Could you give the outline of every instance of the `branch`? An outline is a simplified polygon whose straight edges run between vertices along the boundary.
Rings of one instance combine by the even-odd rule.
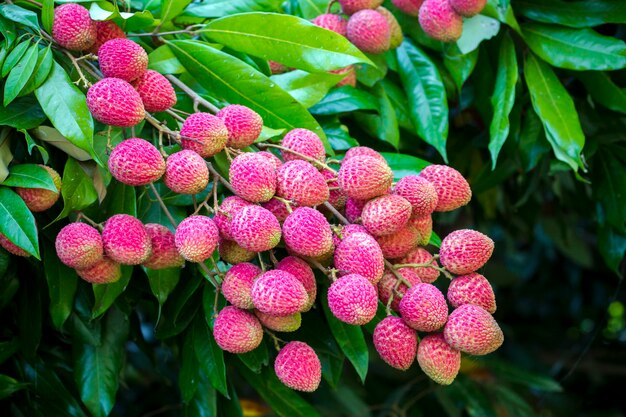
[[[199,95],[188,86],[176,77],[168,74],[164,76],[171,82],[178,87],[190,97],[192,98],[194,105],[194,110],[198,112],[198,105],[202,105],[209,110],[209,112],[216,114],[220,109]]]

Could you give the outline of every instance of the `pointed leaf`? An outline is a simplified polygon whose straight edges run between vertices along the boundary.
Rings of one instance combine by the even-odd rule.
[[[122,277],[116,282],[108,284],[97,284],[93,285],[93,291],[95,299],[92,314],[92,320],[100,316],[106,312],[120,295],[124,292],[129,283],[133,267],[126,266],[122,266]]]
[[[49,309],[53,324],[57,329],[61,328],[71,313],[73,307],[75,294],[77,289],[78,279],[76,272],[70,268],[61,263],[56,253],[53,245],[45,246],[44,255],[45,272],[48,286],[50,301]]]
[[[591,27],[611,23],[626,23],[626,10],[622,2],[613,0],[587,0],[572,2],[567,2],[560,0],[551,0],[547,2],[542,0],[515,0],[515,11],[528,18],[545,23],[551,23],[580,28],[587,27]]]
[[[18,129],[31,129],[41,124],[46,118],[39,104],[31,97],[23,97],[15,100],[7,107],[0,105],[0,125],[6,125]]]
[[[156,270],[147,268],[144,268],[147,275],[150,287],[153,294],[157,299],[159,305],[163,305],[178,283],[180,278],[181,272],[181,268],[172,268]]]
[[[28,10],[16,5],[10,4],[5,4],[0,6],[0,15],[1,15],[10,20],[21,24],[36,30],[37,32],[40,29],[37,16],[35,12]]]
[[[608,108],[614,111],[626,114],[626,90],[617,86],[611,79],[608,73],[595,71],[576,73],[576,77],[582,81],[591,97],[599,103]]]
[[[37,64],[39,49],[38,45],[36,44],[29,48],[14,68],[10,72],[5,82],[4,89],[4,96],[3,103],[5,107],[15,99],[26,85]]]
[[[1,74],[3,78],[7,76],[11,70],[15,67],[24,55],[30,46],[30,42],[24,41],[11,50],[11,51],[5,59],[2,66],[2,70]]]
[[[201,315],[197,315],[193,324],[193,340],[196,357],[203,372],[207,375],[212,387],[221,392],[224,396],[228,397],[228,391],[226,379],[226,370],[224,360],[224,351],[219,347],[215,341],[207,323]]]
[[[14,244],[39,259],[39,245],[35,220],[33,215],[24,202],[17,194],[8,187],[0,186],[0,233],[6,237]]]
[[[73,211],[81,210],[89,206],[97,200],[97,194],[92,180],[77,161],[72,158],[68,158],[63,173],[63,186],[61,192],[64,203],[63,211],[59,215],[56,220],[63,218]]]
[[[14,187],[46,189],[57,193],[57,189],[53,181],[51,176],[47,170],[40,166],[35,164],[20,164],[18,165],[13,165],[9,170],[9,175],[2,185]]]
[[[199,3],[192,3],[185,11],[185,15],[209,18],[223,17],[240,13],[262,11],[279,11],[284,0],[212,0]]]
[[[334,74],[324,73],[310,73],[299,70],[295,70],[283,74],[271,76],[270,79],[278,85],[306,108],[311,107],[320,101],[328,92],[332,88],[341,80],[343,76]]]
[[[351,112],[358,110],[377,110],[378,108],[376,101],[376,97],[366,91],[349,86],[342,86],[342,87],[331,90],[323,99],[310,109],[311,113],[318,115],[328,115]]]
[[[161,0],[161,9],[160,13],[161,25],[170,21],[182,13],[182,12],[191,2],[191,0]]]

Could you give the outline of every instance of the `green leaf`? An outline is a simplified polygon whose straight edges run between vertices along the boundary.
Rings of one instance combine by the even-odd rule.
[[[203,281],[201,277],[195,276],[187,276],[168,298],[163,307],[161,316],[156,329],[156,338],[163,339],[177,335],[186,329],[193,319],[200,305],[200,300],[202,295],[198,289]]]
[[[626,174],[624,171],[624,162],[616,157],[608,150],[602,149],[594,160],[593,173],[593,193],[595,200],[601,204],[602,218],[605,218],[607,223],[619,231],[626,232]]]
[[[0,342],[0,364],[5,362],[5,361],[16,353],[19,347],[19,342],[17,338],[14,338],[7,341]]]
[[[283,0],[209,0],[199,3],[192,3],[185,11],[185,15],[188,15],[207,18],[215,18],[227,16],[240,13],[260,11],[279,11]]]
[[[348,86],[342,86],[342,87],[331,90],[320,102],[310,109],[310,112],[317,115],[328,115],[351,112],[359,110],[378,110],[377,98],[373,95],[363,90]]]
[[[557,67],[575,70],[614,70],[626,68],[626,43],[614,37],[603,36],[590,29],[573,29],[542,24],[534,23],[522,25],[524,38],[533,52],[552,65]]]
[[[269,360],[269,355],[267,345],[264,339],[259,346],[252,351],[242,354],[237,355],[241,362],[245,364],[247,368],[256,373],[260,373],[264,367],[268,366]]]
[[[325,144],[327,152],[332,155],[332,150],[329,145],[325,135],[318,123],[302,105],[294,103],[293,98],[264,75],[238,59],[197,41],[173,41],[168,44],[173,52],[184,65],[189,72],[202,86],[220,96],[229,102],[248,106],[260,114],[267,126],[274,128],[285,128],[290,130],[296,128],[306,128],[317,133]],[[242,82],[242,74],[246,74],[245,82]]]
[[[31,46],[17,64],[10,72],[4,86],[4,96],[3,103],[5,107],[15,99],[25,86],[34,70],[37,63],[39,48],[37,44]]]
[[[148,68],[164,74],[179,74],[185,71],[184,67],[176,57],[167,45],[162,45],[149,54],[149,63]]]
[[[161,0],[161,10],[160,15],[161,25],[170,21],[177,16],[181,14],[186,7],[191,3],[191,0]]]
[[[150,287],[153,294],[157,299],[159,305],[163,305],[178,283],[180,278],[181,272],[181,268],[172,268],[156,270],[147,268],[144,268],[147,275]]]
[[[48,163],[49,157],[47,150],[43,147],[37,144],[28,132],[23,129],[18,130],[23,134],[28,147],[28,151],[29,155],[33,155],[33,149],[36,148],[39,152],[43,160],[43,163],[46,164]]]
[[[79,148],[70,142],[57,130],[51,127],[45,126],[40,126],[30,132],[38,139],[48,143],[61,150],[72,158],[82,162],[91,160],[92,158],[90,154]]]
[[[21,24],[36,30],[37,32],[40,29],[36,13],[13,4],[5,4],[0,6],[0,15],[1,15],[10,20]]]
[[[478,57],[478,49],[464,55],[455,44],[449,44],[449,46],[445,49],[444,64],[451,76],[454,80],[458,90],[460,92],[465,82],[474,70]]]
[[[61,263],[53,246],[45,246],[44,255],[45,272],[47,281],[50,300],[49,310],[52,321],[57,330],[61,328],[71,313],[78,282],[78,278],[75,271]]]
[[[420,49],[406,40],[396,51],[398,61],[400,77],[409,101],[410,114],[419,136],[436,149],[447,162],[446,143],[448,132],[448,109],[445,88],[442,79],[436,66],[430,58]]]
[[[600,225],[598,232],[598,249],[608,267],[615,272],[622,278],[623,278],[620,267],[626,253],[626,233],[621,233],[607,225]]]
[[[361,124],[363,129],[372,133],[379,139],[387,142],[397,149],[399,145],[400,133],[395,110],[386,92],[381,83],[377,83],[370,91],[375,96],[377,100],[376,104],[380,113],[379,115],[357,113],[357,121]]]
[[[34,359],[42,337],[42,309],[43,299],[42,294],[43,286],[39,277],[35,275],[31,275],[25,279],[21,279],[17,303],[17,323],[19,327],[19,332],[18,336],[20,343],[20,350],[24,356],[30,359]]]
[[[49,172],[39,165],[33,164],[20,164],[18,165],[14,165],[9,169],[10,174],[6,180],[1,184],[6,186],[28,188],[35,188],[44,189],[56,192],[58,191]]]
[[[5,43],[8,49],[12,46],[15,40],[17,35],[16,30],[15,23],[9,19],[7,19],[0,15],[0,32],[5,38]],[[8,52],[4,48],[0,48],[0,65],[5,57],[4,53]]]
[[[527,17],[534,20],[546,23],[553,23],[577,28],[590,27],[611,23],[626,23],[626,10],[622,2],[613,0],[591,0],[571,2],[567,2],[560,0],[552,0],[548,2],[540,0],[515,0],[515,11],[523,16]]]
[[[100,208],[100,214],[103,220],[116,214],[128,214],[135,217],[137,216],[137,206],[136,191],[135,187],[126,185],[116,180],[112,180],[108,187],[107,195]]]
[[[178,378],[178,382],[183,402],[188,403],[194,396],[198,387],[200,376],[200,371],[198,361],[194,349],[194,337],[193,329],[189,329],[186,334],[183,341],[180,362],[181,362],[179,374]]]
[[[275,82],[280,87],[291,95],[296,100],[306,108],[311,107],[320,101],[328,92],[334,86],[340,81],[343,76],[329,73],[309,73],[304,71],[296,70],[283,74],[271,76],[270,79]]]
[[[52,29],[54,17],[54,0],[42,0],[42,13],[41,11],[42,18],[42,22],[44,30],[48,33],[52,33]]]
[[[126,266],[122,266],[122,277],[116,282],[108,284],[97,284],[93,285],[93,291],[95,300],[92,312],[92,320],[104,314],[115,301],[125,290],[131,278],[133,267]]]
[[[320,15],[325,13],[326,8],[328,4],[328,0],[298,0],[298,3],[302,12],[302,16],[306,19],[310,20]]]
[[[55,62],[49,75],[45,82],[35,90],[35,94],[44,111],[54,126],[67,140],[81,149],[89,153],[97,160],[93,147],[93,136],[94,128],[92,116],[87,107],[85,95],[74,85],[67,74],[61,66]]]
[[[496,417],[496,414],[490,401],[482,388],[476,383],[470,379],[460,375],[453,384],[444,388],[444,392],[452,397],[453,401],[463,406],[469,416],[474,417]]]
[[[211,22],[202,31],[204,35],[216,42],[221,43],[237,51],[282,63],[289,67],[293,67],[312,72],[319,72],[338,69],[357,63],[365,63],[372,64],[368,58],[343,36],[331,31],[319,27],[306,20],[293,16],[269,13],[247,13],[222,18]]]
[[[2,72],[1,74],[3,78],[7,76],[11,70],[15,67],[24,55],[28,49],[30,45],[30,41],[24,41],[18,45],[9,53],[4,62],[2,66]]]
[[[4,125],[19,129],[31,129],[41,124],[46,118],[46,117],[41,108],[34,98],[30,97],[23,97],[15,100],[7,107],[0,105],[0,125]]]
[[[381,153],[394,173],[394,181],[397,181],[408,175],[417,175],[422,169],[430,164],[430,162],[409,155],[396,153],[386,153]]]
[[[4,399],[10,396],[16,392],[25,388],[28,387],[28,384],[21,383],[16,380],[8,375],[0,374],[0,400]]]
[[[89,7],[90,16],[94,20],[112,20],[110,19],[122,20],[121,26],[126,33],[138,31],[149,31],[155,26],[155,20],[152,14],[149,10],[138,11],[133,13],[127,12],[120,12],[116,4],[115,5],[106,1],[92,2]]]
[[[193,333],[193,341],[195,353],[199,364],[203,372],[207,375],[212,387],[216,389],[226,397],[229,397],[226,379],[226,370],[224,360],[224,352],[216,343],[205,319],[199,313],[194,320],[192,329]]]
[[[37,64],[30,78],[22,91],[22,95],[29,94],[41,85],[46,80],[50,73],[54,61],[53,58],[53,54],[50,46],[39,50]]]
[[[79,162],[72,158],[68,158],[63,173],[63,186],[61,192],[64,203],[63,211],[59,215],[56,220],[63,218],[73,211],[79,211],[89,206],[97,200],[97,194],[92,180],[81,166]]]
[[[537,390],[548,392],[562,392],[563,389],[559,383],[549,376],[540,375],[509,363],[499,362],[490,362],[489,367],[497,376],[503,380]]]
[[[349,149],[360,145],[355,139],[351,137],[346,127],[340,124],[339,119],[335,119],[322,125],[328,137],[329,141],[334,149],[340,151]]]
[[[39,259],[39,245],[35,220],[33,215],[24,202],[16,193],[7,187],[0,186],[0,233],[4,235],[14,244]]]
[[[112,307],[102,321],[104,325],[97,327],[101,332],[101,343],[96,346],[78,341],[74,344],[75,356],[74,376],[82,401],[94,417],[107,417],[115,404],[115,399],[119,384],[119,374],[122,368],[125,354],[125,345],[129,331],[129,317],[118,308]]]
[[[613,82],[608,74],[604,72],[592,71],[588,72],[580,72],[576,73],[576,77],[583,82],[590,96],[596,101],[611,110],[626,114],[626,89],[620,88]]]
[[[530,92],[533,107],[541,119],[548,139],[557,158],[566,163],[576,172],[579,167],[584,169],[581,153],[585,143],[585,137],[572,99],[551,68],[545,63],[532,54],[528,54],[524,67],[524,71],[527,85]]]
[[[217,393],[210,385],[206,375],[200,373],[197,387],[195,394],[185,406],[183,412],[183,417],[217,417],[223,414],[218,414],[217,407]]]
[[[518,79],[518,65],[516,56],[515,47],[510,35],[506,34],[503,38],[499,51],[498,69],[494,91],[491,100],[493,111],[493,117],[490,127],[490,139],[489,148],[492,159],[492,169],[495,169],[499,153],[508,136],[510,127],[509,116],[515,102],[515,90]]]
[[[9,129],[5,127],[0,132],[0,182],[4,181],[8,177],[9,173],[8,165],[13,159],[13,155],[10,148],[10,139],[9,135],[10,131]]]
[[[500,29],[500,22],[497,20],[480,14],[473,17],[464,19],[462,37],[455,43],[462,54],[467,54],[477,49],[482,41],[490,39],[497,35]]]

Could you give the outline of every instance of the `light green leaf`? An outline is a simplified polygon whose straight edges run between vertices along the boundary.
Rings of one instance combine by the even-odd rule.
[[[36,188],[49,190],[57,193],[57,189],[53,181],[51,176],[47,170],[40,166],[35,164],[19,164],[12,166],[9,170],[9,177],[1,184],[6,186],[26,188]]]
[[[283,0],[208,0],[198,3],[192,3],[185,11],[185,15],[209,18],[217,18],[245,12],[266,12],[279,11]]]
[[[0,6],[0,14],[11,21],[13,21],[21,24],[36,30],[37,32],[40,29],[38,21],[37,14],[34,12],[13,4],[5,4]]]
[[[150,31],[155,25],[155,19],[149,10],[138,11],[133,13],[131,12],[120,12],[115,4],[105,1],[100,1],[98,2],[93,2],[89,7],[90,16],[94,20],[101,20],[123,19],[122,25],[121,25],[125,32],[142,31]]]
[[[271,76],[270,79],[287,92],[302,105],[307,108],[311,107],[321,100],[333,86],[342,79],[342,75],[326,73],[310,73],[299,70],[295,70],[283,74]]]
[[[579,28],[596,26],[604,24],[615,23],[615,24],[626,23],[626,9],[622,1],[610,0],[587,0],[571,2],[567,2],[560,0],[552,0],[548,1],[538,0],[515,0],[515,11],[520,14],[533,20],[548,23],[560,24],[567,26]]]
[[[7,237],[9,241],[39,259],[39,245],[35,220],[33,215],[24,202],[17,194],[8,187],[0,186],[0,233]]]
[[[37,63],[27,83],[22,92],[23,95],[29,94],[41,85],[48,78],[54,62],[53,58],[53,54],[50,46],[47,47],[39,50],[38,55]]]
[[[4,96],[3,103],[5,107],[16,98],[25,86],[34,70],[38,60],[38,55],[39,49],[37,43],[29,48],[14,68],[10,72],[4,86]]]
[[[46,32],[50,34],[52,33],[52,29],[54,17],[54,0],[42,0],[42,21],[43,27]]]
[[[328,0],[298,0],[298,3],[302,12],[302,16],[306,19],[310,20],[320,15],[325,13],[326,8],[328,4]]]
[[[497,20],[480,14],[470,18],[464,19],[462,36],[456,43],[462,54],[467,54],[477,49],[481,42],[492,38],[498,34],[500,29],[500,22]]]
[[[3,78],[7,76],[11,70],[16,66],[31,45],[29,41],[24,41],[11,50],[11,51],[6,58],[2,66],[2,72],[1,74]]]
[[[177,16],[181,14],[184,9],[191,3],[191,0],[161,0],[161,14],[160,12],[161,25],[170,21]]]
[[[159,72],[162,74],[179,74],[185,71],[184,67],[178,60],[167,45],[162,45],[149,54],[149,63],[148,68]]]

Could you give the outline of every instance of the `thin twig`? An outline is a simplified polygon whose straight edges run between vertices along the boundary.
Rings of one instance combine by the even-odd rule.
[[[217,113],[220,109],[199,95],[188,86],[176,77],[172,75],[164,75],[168,80],[178,87],[189,96],[193,100],[194,104],[194,109],[197,109],[198,104],[203,106],[208,109],[212,113]]]
[[[261,149],[266,148],[273,148],[281,150],[292,154],[297,156],[302,159],[313,164],[328,170],[335,174],[338,172],[325,163],[296,151],[290,149],[283,146],[269,143],[257,143],[256,146]]]
[[[349,225],[350,223],[345,217],[328,202],[324,202],[324,208],[325,206],[328,210],[332,212],[334,216],[344,224]]]

